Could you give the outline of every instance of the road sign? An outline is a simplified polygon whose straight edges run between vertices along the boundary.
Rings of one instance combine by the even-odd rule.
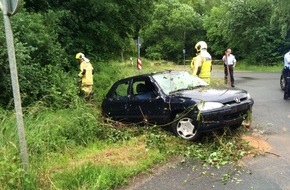
[[[134,40],[137,47],[138,55],[138,59],[140,56],[140,48],[143,42],[143,39],[139,37],[135,40]]]
[[[21,2],[21,0],[1,0],[0,3],[0,7],[3,12],[8,15],[14,15],[17,11],[20,6]],[[5,4],[7,6],[2,6]]]
[[[20,5],[21,0],[8,0],[8,5],[9,9],[8,7],[8,12],[12,15],[14,15],[17,11]]]

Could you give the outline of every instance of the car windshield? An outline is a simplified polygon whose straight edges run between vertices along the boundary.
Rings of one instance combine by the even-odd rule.
[[[169,71],[171,72],[159,73],[153,75],[153,77],[165,94],[169,95],[170,93],[182,90],[191,89],[193,89],[202,86],[208,86],[208,83],[201,79],[196,76],[192,75],[185,71]]]

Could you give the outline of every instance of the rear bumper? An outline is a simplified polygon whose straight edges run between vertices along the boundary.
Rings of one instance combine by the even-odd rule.
[[[233,126],[240,125],[247,117],[251,112],[254,101],[250,99],[246,101],[241,103],[236,103],[231,105],[225,106],[224,107],[219,109],[215,109],[214,111],[203,111],[201,114],[200,120],[199,131],[202,132],[209,131],[229,126]]]

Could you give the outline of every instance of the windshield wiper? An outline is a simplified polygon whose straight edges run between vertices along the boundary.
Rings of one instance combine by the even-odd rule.
[[[190,89],[194,89],[204,87],[209,85],[198,85],[193,87]]]
[[[187,90],[191,90],[199,88],[206,86],[208,85],[197,85],[197,86],[185,88],[178,89],[170,92],[169,94],[174,93],[181,91]]]
[[[182,89],[178,89],[170,92],[169,94],[177,92],[186,90],[190,90],[192,88],[180,88]]]

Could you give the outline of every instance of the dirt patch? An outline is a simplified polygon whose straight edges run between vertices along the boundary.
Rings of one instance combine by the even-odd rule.
[[[256,154],[263,154],[267,152],[271,151],[271,148],[272,149],[270,145],[265,138],[260,135],[256,133],[254,133],[250,135],[243,135],[242,138],[244,140],[249,143],[249,144],[253,149],[253,153]]]
[[[88,158],[87,161],[89,160],[90,161],[99,164],[120,165],[132,166],[135,165],[141,160],[148,156],[148,151],[147,153],[145,144],[141,143],[137,143],[135,147],[127,146],[118,147],[103,151]]]

